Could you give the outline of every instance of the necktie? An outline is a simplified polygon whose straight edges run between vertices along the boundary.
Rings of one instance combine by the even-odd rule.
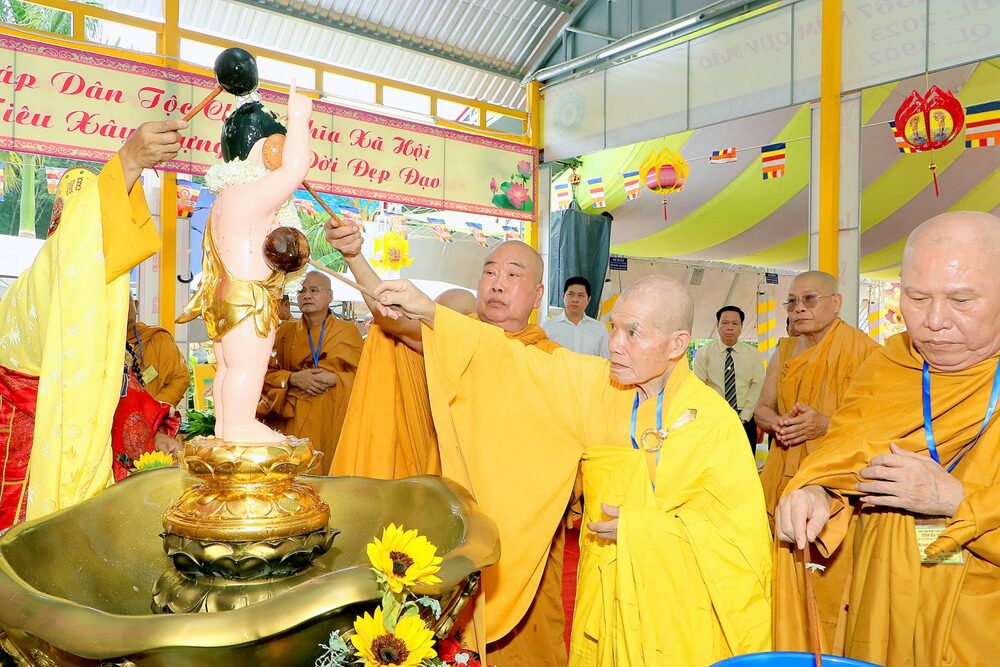
[[[738,411],[737,397],[735,375],[735,366],[732,354],[733,348],[729,346],[726,350],[726,354],[724,370],[724,379],[725,397],[728,403],[733,409]]]

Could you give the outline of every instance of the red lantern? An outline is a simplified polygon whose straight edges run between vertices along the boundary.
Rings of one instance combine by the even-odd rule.
[[[952,93],[943,91],[936,86],[932,86],[923,97],[916,90],[910,93],[897,110],[895,117],[896,126],[902,139],[917,152],[931,151],[945,146],[956,138],[964,124],[964,111],[962,105]],[[930,167],[934,182],[935,192],[939,197],[939,191],[936,172],[936,165],[932,160]]]

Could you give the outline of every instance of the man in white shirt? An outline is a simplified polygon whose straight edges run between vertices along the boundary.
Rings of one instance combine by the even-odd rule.
[[[566,280],[564,288],[564,312],[560,316],[547,320],[542,326],[549,338],[566,348],[580,354],[586,354],[609,358],[607,326],[597,320],[586,315],[585,311],[590,301],[591,286],[587,278],[576,276]]]
[[[724,397],[732,408],[739,414],[752,449],[755,453],[757,438],[757,428],[753,416],[765,378],[765,371],[762,358],[756,349],[744,342],[739,341],[745,317],[744,313],[739,307],[727,305],[717,311],[719,340],[714,340],[697,351],[693,364],[693,372],[711,388]]]

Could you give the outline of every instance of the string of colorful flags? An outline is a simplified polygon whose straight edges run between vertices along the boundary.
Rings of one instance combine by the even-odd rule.
[[[664,194],[682,189],[686,178],[687,160],[667,149],[658,156],[650,155],[638,170],[624,171],[621,176],[627,201],[637,200],[641,194],[643,179],[652,191]],[[931,96],[954,97],[933,88],[928,93],[927,101],[914,91],[914,95],[924,104],[908,117],[908,126],[919,128],[912,131],[909,138],[899,131],[895,120],[887,122],[899,153],[913,154],[929,149],[920,145],[922,129],[926,126],[934,148],[940,147],[943,143],[935,144],[933,140],[942,138],[942,130],[953,139],[961,125],[961,118],[942,119],[940,109],[930,107]],[[964,109],[965,148],[978,148],[1000,146],[1000,100],[969,106]],[[762,180],[772,180],[784,177],[787,172],[787,142],[778,142],[748,149],[759,148]],[[605,208],[607,201],[604,177],[596,176],[586,180],[592,208]],[[571,183],[558,183],[553,186],[557,208],[567,210],[575,197]],[[736,145],[711,151],[707,158],[710,164],[717,165],[736,162],[738,151]],[[664,184],[664,169],[671,170],[668,174],[668,182]],[[666,220],[667,201],[665,196],[663,201]],[[921,119],[920,113],[926,114],[926,119]]]

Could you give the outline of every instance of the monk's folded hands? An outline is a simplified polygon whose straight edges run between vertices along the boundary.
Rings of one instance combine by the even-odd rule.
[[[876,456],[870,462],[868,466],[860,471],[860,476],[866,480],[857,484],[856,489],[866,495],[861,498],[863,502],[878,506],[898,508],[919,514],[937,516],[953,516],[965,496],[965,491],[961,482],[929,457],[905,450],[893,443],[890,447],[890,453]]]

